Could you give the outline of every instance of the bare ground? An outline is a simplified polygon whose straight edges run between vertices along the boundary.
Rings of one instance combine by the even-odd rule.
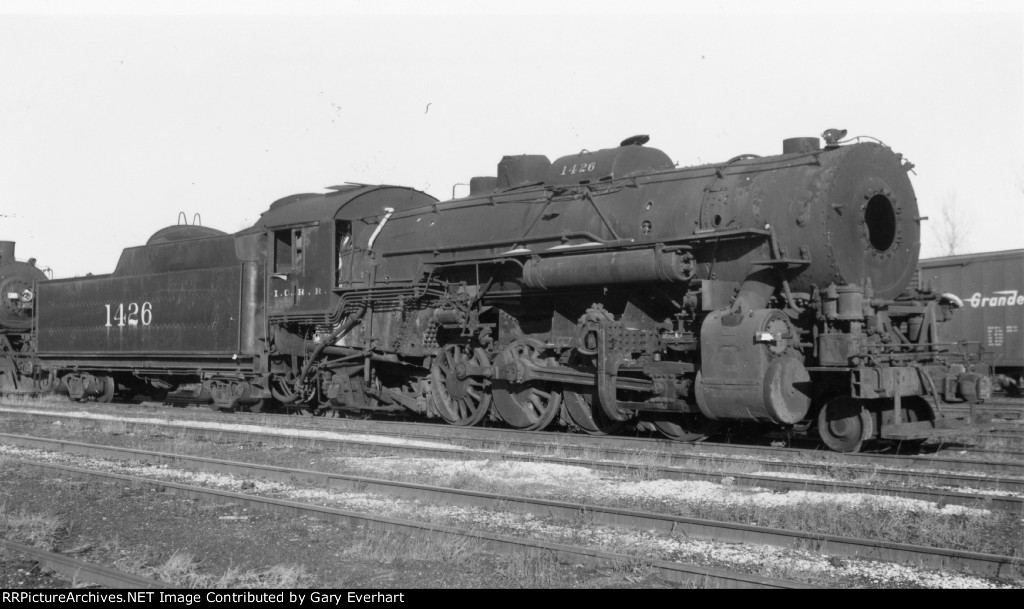
[[[471,545],[435,540],[412,540],[401,536],[315,520],[265,513],[250,513],[236,506],[211,505],[145,489],[51,477],[35,468],[6,464],[0,465],[0,506],[4,514],[39,515],[54,523],[54,532],[47,538],[31,540],[51,551],[68,552],[79,558],[185,586],[222,587],[409,588],[501,588],[534,587],[575,588],[669,587],[673,585],[647,574],[641,565],[604,570],[558,563],[542,558],[501,557],[483,553]],[[43,574],[31,560],[7,555],[0,563],[0,588],[70,587],[73,583]],[[19,541],[19,531],[8,528],[1,536]]]

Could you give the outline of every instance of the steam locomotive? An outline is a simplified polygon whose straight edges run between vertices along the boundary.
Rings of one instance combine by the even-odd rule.
[[[674,440],[698,440],[731,423],[759,423],[778,428],[816,429],[826,445],[837,451],[856,451],[870,438],[911,441],[960,431],[973,422],[944,415],[943,403],[984,401],[992,390],[982,365],[938,340],[937,327],[954,314],[957,298],[907,288],[918,260],[921,217],[907,172],[914,166],[879,142],[840,142],[846,131],[829,130],[819,137],[787,138],[778,156],[740,155],[721,163],[679,168],[644,136],[630,137],[617,147],[562,156],[553,162],[541,155],[505,156],[493,177],[472,177],[468,196],[443,202],[412,188],[344,183],[323,194],[297,194],[275,201],[252,227],[233,234],[190,224],[162,228],[143,245],[126,249],[110,275],[48,280],[34,265],[14,260],[14,242],[0,243],[0,389],[9,392],[58,391],[78,400],[109,401],[119,394],[143,393],[165,400],[206,403],[217,409],[297,408],[358,414],[410,412],[463,426],[494,420],[525,431],[558,425],[593,434],[612,434],[626,426],[659,431]]]

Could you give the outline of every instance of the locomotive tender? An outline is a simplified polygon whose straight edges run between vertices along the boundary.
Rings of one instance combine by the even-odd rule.
[[[913,166],[881,143],[839,144],[845,133],[829,129],[823,149],[818,138],[788,138],[780,156],[742,155],[721,163],[679,169],[640,135],[613,148],[564,156],[552,162],[540,155],[506,156],[493,177],[472,178],[467,197],[442,202],[411,188],[350,184],[279,199],[249,228],[232,235],[199,226],[172,226],[155,233],[145,245],[126,249],[112,274],[46,281],[34,266],[13,261],[13,242],[1,247],[0,387],[7,391],[60,391],[80,400],[110,401],[117,393],[140,392],[227,409],[275,406],[368,413],[409,411],[464,426],[495,418],[517,429],[540,429],[556,423],[593,434],[612,433],[630,423],[683,441],[704,438],[724,422],[758,422],[786,428],[816,426],[826,445],[837,451],[857,451],[867,439],[913,440],[958,431],[971,421],[944,416],[942,403],[986,400],[991,390],[984,370],[938,340],[937,325],[952,315],[954,299],[907,288],[918,260],[921,217],[907,172]]]

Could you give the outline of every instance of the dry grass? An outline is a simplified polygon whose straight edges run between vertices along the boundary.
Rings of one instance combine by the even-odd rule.
[[[276,565],[262,569],[253,570],[231,567],[221,574],[207,574],[200,571],[200,565],[189,552],[177,551],[161,564],[143,569],[141,574],[185,588],[290,588],[307,587],[311,582],[303,566],[299,565]]]
[[[1005,539],[1000,532],[1016,530],[1020,533],[1019,517],[1006,512],[992,511],[984,515],[942,514],[913,509],[881,508],[867,501],[853,507],[822,503],[808,503],[783,509],[750,505],[712,506],[691,505],[686,516],[738,522],[778,529],[797,530],[831,535],[882,540],[891,542],[984,552],[1024,557],[1024,548],[1019,541]]]
[[[2,399],[2,405],[19,406],[42,406],[60,404],[67,404],[71,402],[70,398],[66,395],[49,394],[47,395],[4,395]]]
[[[149,549],[142,547],[125,547],[119,539],[113,537],[95,546],[85,545],[82,552],[88,552],[120,571],[169,583],[180,588],[288,588],[307,587],[313,583],[303,567],[298,565],[276,565],[261,569],[244,569],[230,566],[224,573],[203,573],[201,561],[196,561],[193,554],[183,551],[177,551],[162,561]]]
[[[343,557],[374,561],[390,565],[410,560],[432,561],[436,560],[455,565],[465,562],[483,551],[480,543],[471,539],[439,534],[434,535],[425,533],[411,538],[407,533],[362,529],[342,552]]]
[[[559,565],[558,561],[548,553],[532,554],[521,553],[502,558],[497,574],[511,585],[527,588],[546,588],[559,587],[564,584],[564,578],[557,569]]]
[[[68,535],[68,527],[65,521],[58,516],[44,513],[28,513],[23,509],[12,513],[5,504],[0,507],[0,537],[6,539],[23,543],[49,551],[53,551],[59,541]]]
[[[115,436],[128,435],[133,435],[134,430],[126,421],[99,421],[97,427],[100,434]]]
[[[90,545],[84,546],[84,552],[93,552],[105,562],[121,572],[139,575],[143,575],[146,570],[146,565],[153,561],[154,557],[148,549],[136,547],[129,549],[124,547],[118,538],[114,537],[103,541],[94,547]]]
[[[917,510],[882,509],[867,503],[855,507],[817,503],[784,507],[760,507],[747,505],[695,504],[671,507],[641,500],[610,501],[595,499],[594,503],[629,509],[636,509],[772,527],[958,549],[1024,556],[1024,526],[1011,515],[994,511],[988,515],[966,515],[933,514]],[[388,474],[393,479],[508,495],[552,497],[528,484],[521,484],[490,476],[486,463],[444,471]],[[147,433],[121,439],[125,443],[153,449],[154,438],[160,446],[170,446],[170,452],[202,454],[205,446],[184,432],[175,430],[160,434],[158,439]],[[873,468],[854,470],[841,463],[820,463],[821,473],[839,480],[879,484],[886,476]],[[660,478],[657,471],[658,460],[649,455],[637,459],[638,466],[624,481],[645,481]],[[700,462],[702,470],[715,474],[748,473],[757,465],[743,462],[728,465],[711,458]],[[398,559],[400,554],[389,557],[387,548],[395,545],[387,540],[366,541],[378,544],[385,562]],[[259,449],[266,454],[279,444],[288,446],[290,441],[267,440]],[[85,436],[84,430],[76,427],[72,433]],[[60,433],[72,432],[71,426],[64,426]],[[357,449],[352,452],[357,456],[366,454]]]

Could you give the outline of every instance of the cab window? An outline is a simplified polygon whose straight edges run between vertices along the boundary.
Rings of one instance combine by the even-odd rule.
[[[351,223],[347,221],[336,221],[336,244],[337,266],[337,283],[339,286],[352,280],[351,275],[352,254],[353,250],[352,243],[352,238]]]
[[[274,273],[285,273],[295,270],[302,271],[304,267],[304,242],[302,229],[287,229],[275,231],[275,244]]]

